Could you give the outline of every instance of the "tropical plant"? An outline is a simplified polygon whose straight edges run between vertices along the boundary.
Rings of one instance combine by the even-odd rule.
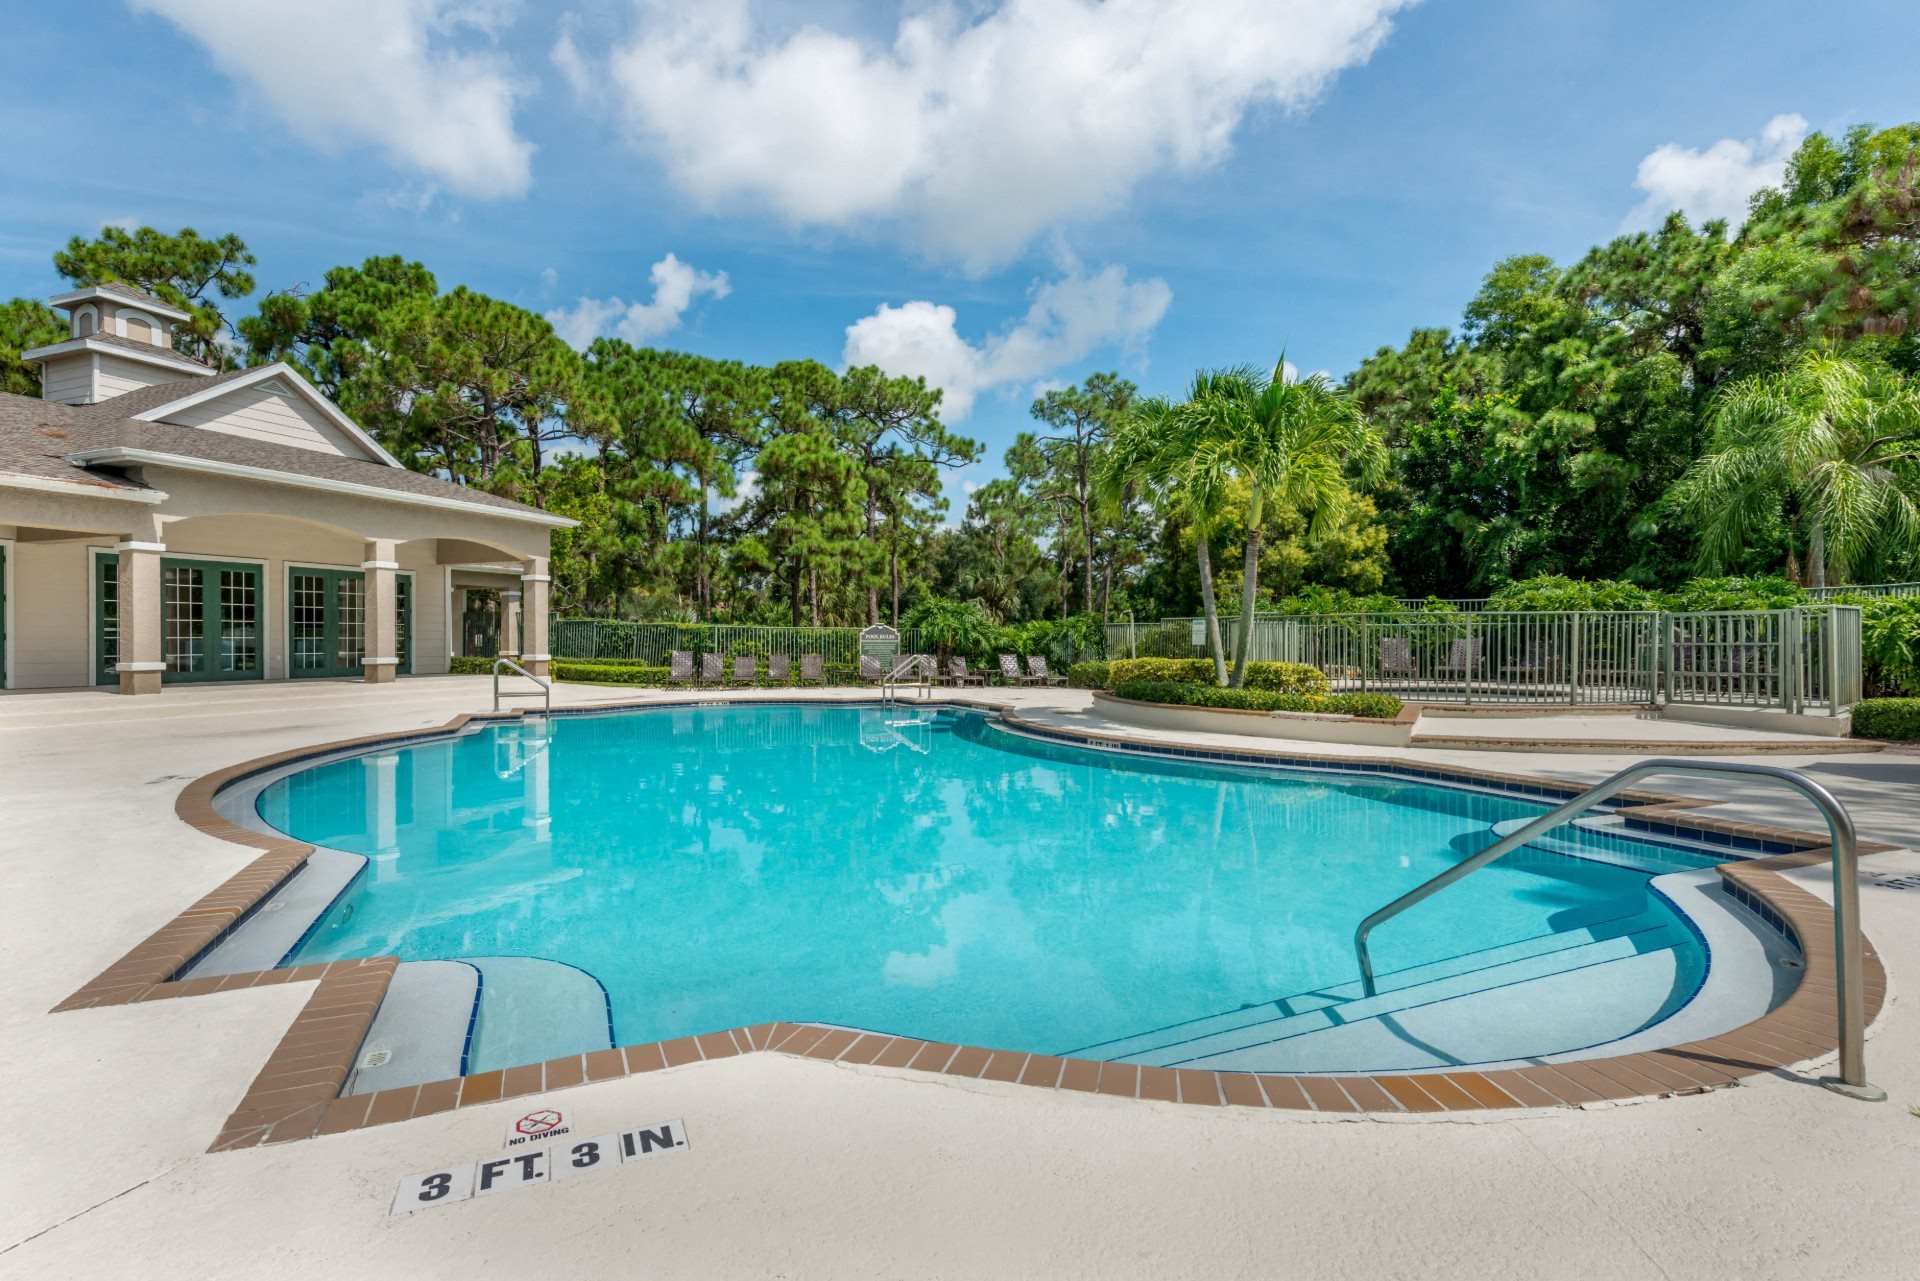
[[[1283,503],[1305,516],[1310,539],[1325,530],[1354,501],[1352,482],[1375,484],[1385,472],[1386,450],[1355,405],[1324,373],[1289,378],[1284,357],[1270,375],[1242,367],[1213,374],[1190,411],[1197,424],[1199,467],[1244,481],[1248,487],[1242,597],[1234,666],[1227,685],[1243,686],[1258,603],[1258,577],[1263,524],[1269,502]]]
[[[904,627],[918,632],[924,643],[932,645],[942,658],[957,655],[982,655],[992,644],[996,628],[993,619],[977,601],[960,601],[942,597],[930,597],[909,608],[902,617]]]
[[[1111,501],[1136,486],[1166,514],[1183,513],[1193,531],[1206,636],[1218,683],[1225,684],[1228,676],[1213,579],[1210,545],[1213,525],[1225,505],[1231,476],[1218,452],[1202,449],[1205,424],[1198,405],[1210,394],[1219,375],[1204,371],[1196,375],[1184,402],[1157,396],[1138,401],[1116,427],[1098,472],[1098,490]]]
[[[1783,371],[1742,380],[1723,393],[1712,414],[1712,450],[1695,463],[1670,493],[1671,504],[1691,517],[1700,535],[1700,564],[1711,572],[1738,557],[1764,525],[1782,519],[1803,535],[1811,584],[1821,588],[1870,554],[1904,553],[1920,546],[1920,508],[1913,497],[1920,457],[1920,389],[1903,375],[1876,362],[1852,360],[1822,349],[1808,354]]]
[[[1500,587],[1488,597],[1486,608],[1491,611],[1553,612],[1562,611],[1633,611],[1650,610],[1657,607],[1653,594],[1634,584],[1608,580],[1577,580],[1558,575],[1540,575]]]

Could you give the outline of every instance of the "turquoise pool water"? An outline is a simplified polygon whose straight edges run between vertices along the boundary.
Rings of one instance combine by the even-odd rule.
[[[472,734],[323,763],[272,783],[258,798],[261,816],[293,837],[365,855],[370,863],[287,960],[289,964],[391,953],[405,960],[528,956],[577,966],[604,986],[618,1043],[647,1041],[775,1020],[809,1020],[995,1048],[1184,1063],[1259,1041],[1246,1031],[1207,1041],[1257,1009],[1291,1020],[1353,997],[1352,929],[1365,914],[1491,841],[1490,825],[1541,810],[1531,802],[1382,777],[1275,771],[1106,753],[1015,736],[979,713],[782,705],[685,707],[490,726]],[[1684,1003],[1704,974],[1705,952],[1649,883],[1652,873],[1716,861],[1583,831],[1544,851],[1526,850],[1459,883],[1375,933],[1375,965],[1430,1005],[1476,975],[1533,975],[1562,942],[1603,949],[1548,969],[1554,1009],[1500,1011],[1507,1037],[1539,1035],[1539,1054],[1621,1036]],[[1611,962],[1657,956],[1653,991],[1622,1002]],[[1506,981],[1474,977],[1479,992]]]

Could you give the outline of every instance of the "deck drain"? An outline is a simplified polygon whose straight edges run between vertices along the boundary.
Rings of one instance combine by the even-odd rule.
[[[390,1050],[382,1048],[370,1051],[360,1061],[358,1067],[363,1070],[376,1068],[386,1065],[392,1057]]]

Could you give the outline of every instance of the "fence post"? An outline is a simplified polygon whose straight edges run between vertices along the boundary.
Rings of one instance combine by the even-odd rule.
[[[1776,659],[1780,677],[1779,700],[1782,710],[1790,714],[1798,714],[1802,709],[1800,685],[1801,622],[1799,609],[1789,608],[1778,612]]]
[[[1674,622],[1672,613],[1661,611],[1655,617],[1656,653],[1650,656],[1654,661],[1649,676],[1649,701],[1656,704],[1673,702]]]
[[[1577,705],[1584,702],[1584,688],[1586,677],[1586,658],[1585,645],[1586,639],[1585,614],[1576,612],[1570,621],[1571,651],[1573,658],[1569,695],[1569,703]]]
[[[1822,645],[1823,655],[1823,683],[1826,696],[1828,716],[1839,716],[1842,690],[1839,661],[1840,648],[1839,607],[1828,606],[1825,611],[1826,617],[1823,623]]]

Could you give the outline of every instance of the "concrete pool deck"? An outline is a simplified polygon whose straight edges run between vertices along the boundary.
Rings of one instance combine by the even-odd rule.
[[[1906,851],[1869,858],[1862,913],[1891,976],[1890,1001],[1868,1045],[1869,1075],[1893,1101],[1861,1105],[1795,1080],[1764,1079],[1709,1095],[1630,1106],[1438,1122],[1176,1107],[756,1054],[565,1090],[582,1134],[683,1118],[693,1146],[681,1160],[399,1218],[386,1214],[396,1181],[409,1173],[495,1154],[522,1100],[292,1144],[208,1156],[204,1149],[312,990],[307,983],[49,1016],[51,1007],[247,860],[246,852],[180,824],[172,805],[185,781],[243,759],[349,735],[426,728],[488,705],[486,678],[424,678],[382,687],[354,683],[172,691],[144,704],[86,691],[0,699],[7,839],[0,843],[1,1099],[11,1117],[0,1200],[0,1276],[451,1275],[539,1269],[543,1274],[1018,1276],[1101,1275],[1889,1277],[1909,1274],[1920,1231],[1905,1200],[1920,1170],[1920,1038],[1900,1001],[1902,978],[1920,962],[1920,892],[1881,884],[1920,867]],[[1920,808],[1920,753],[1769,756],[1806,769],[1849,803],[1867,839],[1911,844]],[[1342,754],[1408,758],[1583,780],[1636,757],[1348,748]],[[1808,828],[1815,818],[1791,796],[1677,779],[1654,787],[1730,799],[1753,821]],[[1086,695],[1071,691],[992,691],[1030,714],[1087,729]],[[629,701],[645,691],[559,686],[565,704]],[[1824,897],[1824,864],[1793,878]]]

